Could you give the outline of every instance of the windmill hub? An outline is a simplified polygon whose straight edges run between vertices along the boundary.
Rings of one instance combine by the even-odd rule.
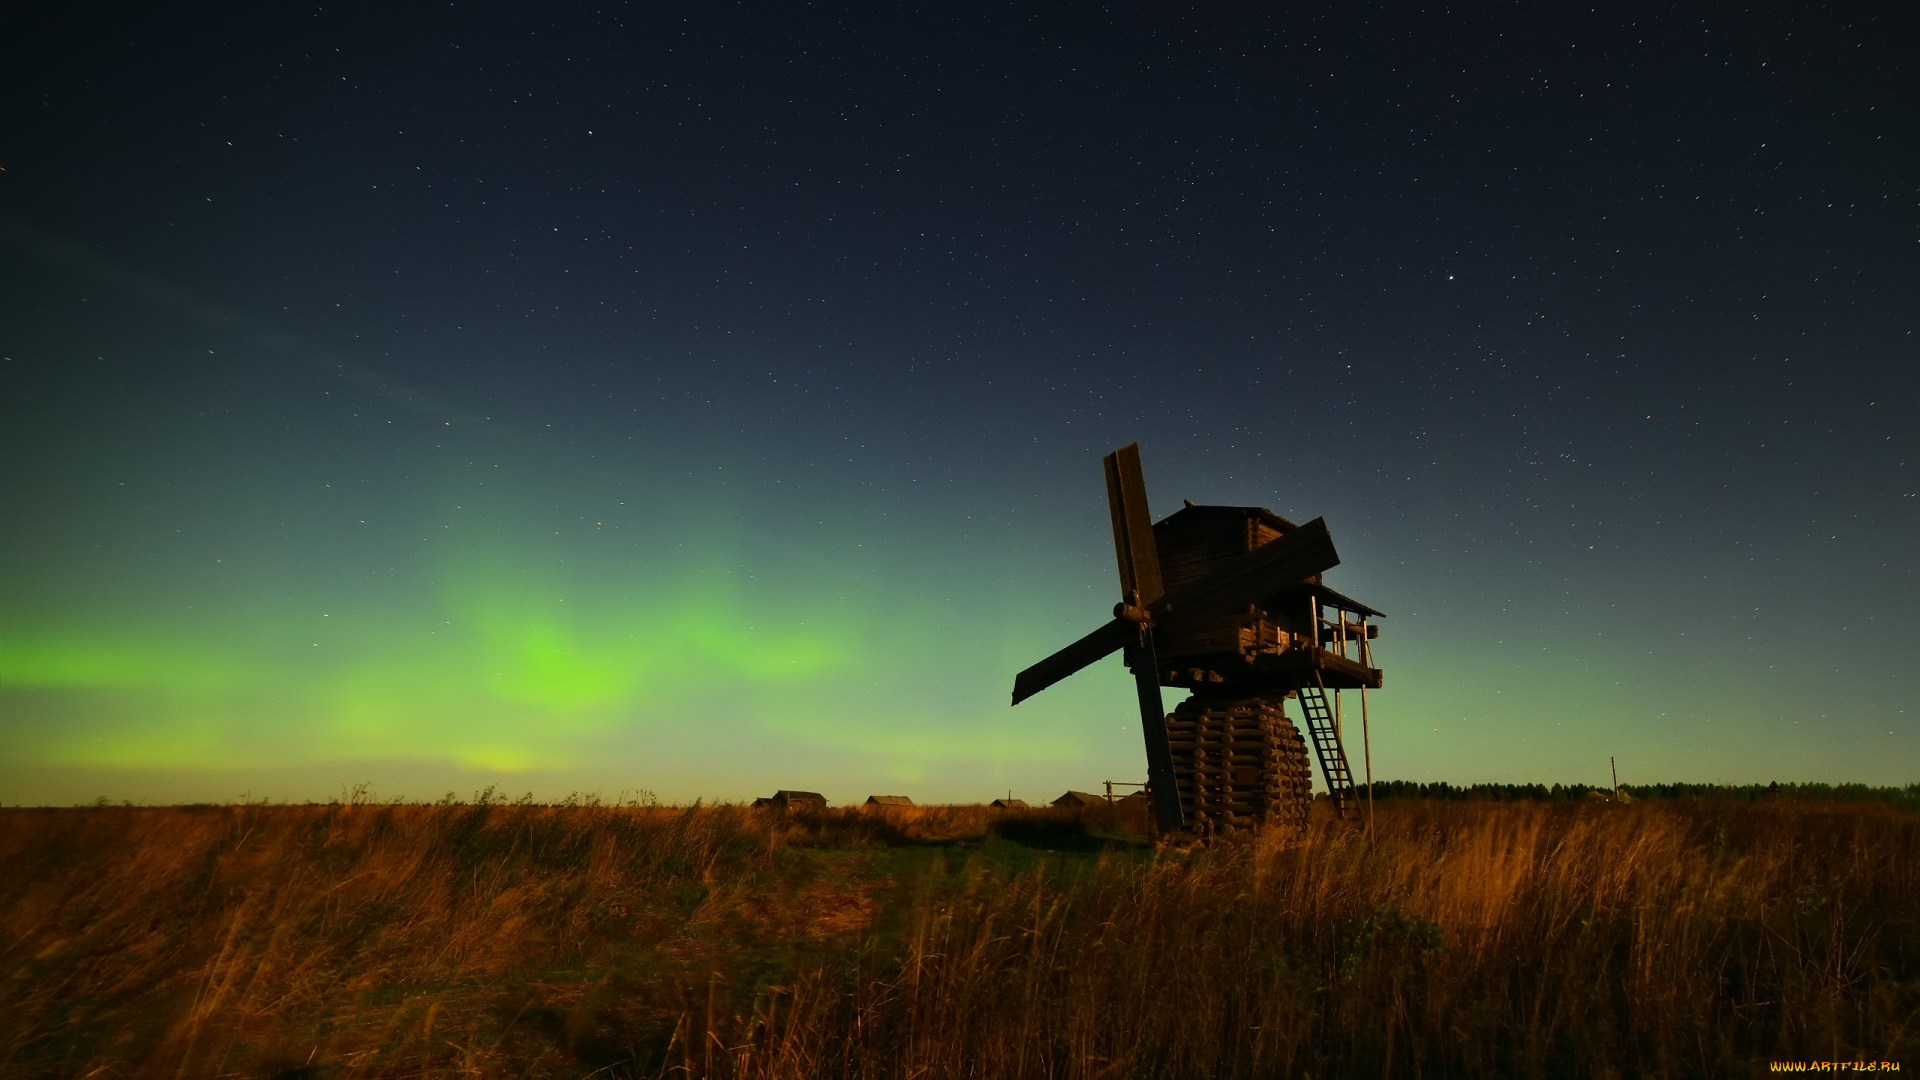
[[[1263,824],[1304,826],[1312,792],[1306,745],[1311,740],[1336,809],[1344,816],[1355,788],[1341,739],[1340,689],[1363,691],[1383,684],[1370,649],[1381,613],[1324,586],[1320,575],[1339,562],[1323,519],[1297,525],[1263,508],[1194,505],[1153,524],[1149,515],[1136,443],[1104,458],[1122,596],[1111,622],[1016,676],[1014,705],[1119,649],[1135,678],[1156,823],[1162,832],[1226,830]],[[1171,715],[1163,713],[1162,685],[1194,692]],[[1286,711],[1287,700],[1297,700],[1308,738],[1304,739]]]

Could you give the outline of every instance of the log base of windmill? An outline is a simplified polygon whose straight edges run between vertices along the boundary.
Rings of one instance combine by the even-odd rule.
[[[1168,734],[1188,832],[1209,835],[1270,826],[1299,829],[1306,825],[1311,798],[1311,777],[1305,743],[1276,698],[1226,699],[1196,696],[1181,704],[1167,719]]]

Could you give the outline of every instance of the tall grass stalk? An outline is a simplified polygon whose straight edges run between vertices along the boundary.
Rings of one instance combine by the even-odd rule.
[[[1745,1075],[1767,1059],[1915,1060],[1920,1002],[1920,816],[1890,804],[1708,801],[1620,804],[1390,800],[1380,802],[1374,841],[1355,825],[1317,817],[1308,832],[1179,852],[1102,839],[1127,823],[1101,808],[1087,820],[1048,810],[1008,816],[976,806],[778,816],[736,807],[314,806],[0,811],[0,1076],[535,1076],[924,1077]]]

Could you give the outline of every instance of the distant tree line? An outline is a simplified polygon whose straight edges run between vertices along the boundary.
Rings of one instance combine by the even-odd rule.
[[[1854,784],[1796,783],[1727,785],[1702,783],[1621,784],[1619,791],[1633,799],[1714,799],[1755,800],[1780,799],[1806,802],[1842,802],[1881,801],[1920,810],[1920,783],[1903,787]],[[1580,784],[1510,784],[1482,783],[1460,786],[1444,782],[1375,781],[1372,786],[1373,798],[1516,801],[1576,800],[1613,794],[1611,787]]]

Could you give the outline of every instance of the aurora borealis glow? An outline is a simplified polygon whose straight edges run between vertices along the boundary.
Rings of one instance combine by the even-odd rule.
[[[798,786],[847,802],[884,789],[927,801],[1046,796],[1144,772],[1117,658],[1009,710],[1012,674],[1105,619],[1115,596],[1099,455],[1138,439],[1157,517],[1187,498],[1327,519],[1344,560],[1328,583],[1388,612],[1377,651],[1389,683],[1371,700],[1375,775],[1398,779],[1600,781],[1613,754],[1625,779],[1916,781],[1914,716],[1917,351],[1914,75],[1885,26],[1767,16],[1741,32],[1692,16],[1394,14],[1371,22],[1330,9],[1203,23],[1145,9],[1104,15],[496,12],[389,23],[372,7],[287,14],[137,16],[104,44],[80,15],[47,14],[5,77],[12,108],[0,206],[0,802],[328,797],[353,782],[420,799],[478,788],[737,799]]]

